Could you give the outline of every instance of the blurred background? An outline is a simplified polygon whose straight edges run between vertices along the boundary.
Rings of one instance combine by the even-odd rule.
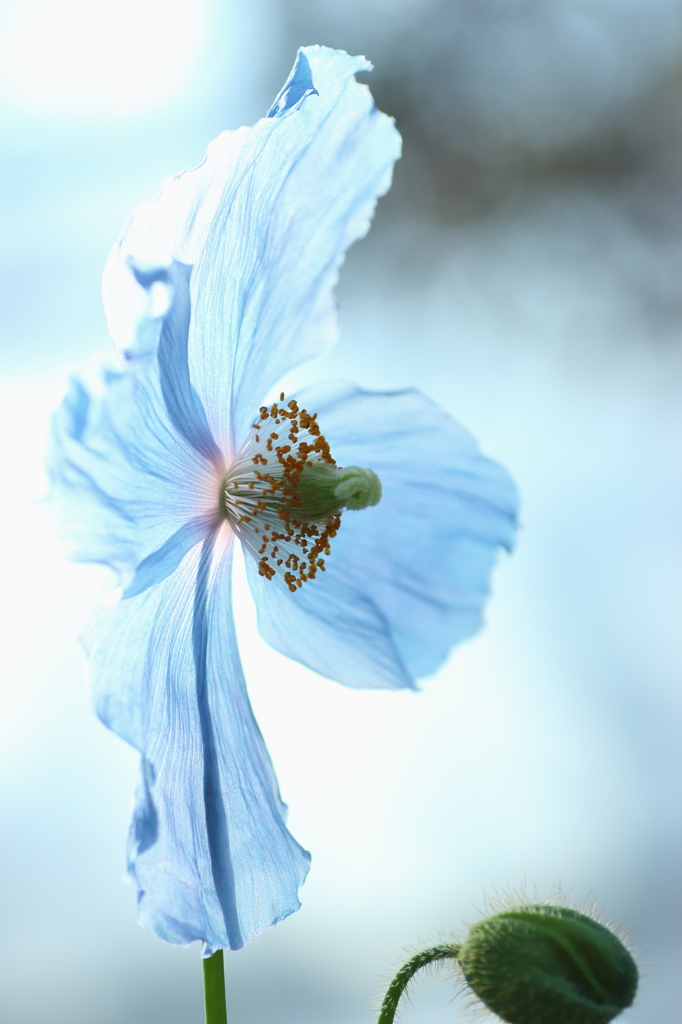
[[[362,1024],[406,947],[464,928],[490,895],[523,886],[543,899],[557,883],[578,902],[587,897],[632,928],[646,973],[637,1003],[622,1019],[630,1024],[679,1024],[681,1016],[682,890],[680,631],[682,520],[682,0],[90,0],[3,0],[0,5],[1,297],[0,516],[3,527],[0,631],[0,1024],[201,1024],[200,950],[169,948],[135,924],[134,893],[121,882],[126,824],[136,769],[135,754],[90,716],[78,631],[107,580],[99,570],[65,564],[38,499],[46,490],[41,460],[50,415],[69,371],[111,355],[98,284],[106,255],[133,206],[156,195],[161,179],[200,162],[208,141],[224,128],[251,123],[264,113],[288,73],[298,45],[317,42],[366,54],[375,62],[371,90],[404,134],[405,154],[369,237],[350,252],[338,290],[343,335],[332,355],[291,375],[286,389],[338,375],[377,389],[417,384],[461,420],[515,476],[523,496],[523,527],[517,551],[498,565],[486,631],[458,650],[419,694],[348,692],[273,653],[256,636],[249,597],[239,576],[241,644],[253,701],[278,773],[294,836],[314,854],[301,912],[227,959],[230,1024]],[[449,981],[419,983],[403,1024],[444,1024],[464,1018]]]

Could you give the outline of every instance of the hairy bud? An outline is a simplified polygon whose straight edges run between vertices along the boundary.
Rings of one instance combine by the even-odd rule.
[[[394,1024],[398,1003],[414,977],[420,970],[440,964],[454,966],[475,996],[507,1024],[606,1024],[633,1003],[638,983],[638,971],[632,956],[615,934],[588,915],[554,903],[514,905],[474,925],[464,942],[451,941],[415,953],[400,969],[387,989],[377,1024]]]
[[[567,907],[548,904],[528,904],[505,910],[474,925],[459,952],[458,961],[468,985],[484,1004],[509,1024],[606,1024],[632,1003],[637,988],[638,972],[632,956],[615,934],[592,918]]]

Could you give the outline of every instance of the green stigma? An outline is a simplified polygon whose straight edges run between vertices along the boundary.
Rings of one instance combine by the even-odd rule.
[[[305,466],[296,487],[297,504],[291,510],[291,516],[304,522],[322,521],[344,509],[356,511],[377,505],[382,497],[382,487],[378,475],[370,469],[354,466],[339,468],[323,462]]]

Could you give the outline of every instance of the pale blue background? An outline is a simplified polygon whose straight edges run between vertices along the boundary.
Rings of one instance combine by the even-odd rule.
[[[228,959],[230,1024],[361,1024],[403,948],[473,921],[485,894],[523,884],[545,897],[555,882],[633,926],[648,972],[629,1024],[679,1024],[681,999],[680,630],[682,471],[682,303],[679,283],[682,266],[682,3],[678,0],[480,0],[244,1],[180,0],[5,0],[0,9],[2,379],[0,409],[2,558],[0,676],[0,1024],[201,1024],[198,949],[173,950],[135,926],[133,893],[121,881],[126,820],[135,774],[135,755],[90,717],[77,632],[106,578],[97,570],[66,565],[35,500],[45,491],[41,457],[50,412],[68,371],[110,354],[98,284],[105,255],[135,202],[154,197],[162,177],[198,163],[210,137],[262,115],[289,70],[298,43],[321,42],[366,52],[377,64],[372,88],[405,133],[406,155],[371,236],[351,253],[340,284],[342,339],[330,357],[293,375],[286,387],[340,374],[373,388],[419,385],[463,421],[518,479],[525,505],[518,552],[499,566],[487,631],[458,651],[421,694],[348,692],[273,654],[258,640],[242,580],[242,648],[253,700],[291,810],[291,831],[314,855],[301,912]],[[405,1024],[443,1024],[460,1018],[447,985],[429,981],[402,1014]]]

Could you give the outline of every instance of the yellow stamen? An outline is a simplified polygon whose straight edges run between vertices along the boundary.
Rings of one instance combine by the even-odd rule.
[[[222,485],[221,510],[246,547],[256,559],[260,574],[269,580],[279,573],[293,593],[325,568],[324,555],[329,555],[331,541],[339,531],[342,508],[358,509],[377,504],[381,496],[381,484],[373,471],[356,467],[338,468],[314,415],[301,408],[293,398],[285,405],[282,393],[278,402],[260,408],[259,417],[235,461],[227,472]],[[285,426],[285,431],[272,430],[272,426]]]

